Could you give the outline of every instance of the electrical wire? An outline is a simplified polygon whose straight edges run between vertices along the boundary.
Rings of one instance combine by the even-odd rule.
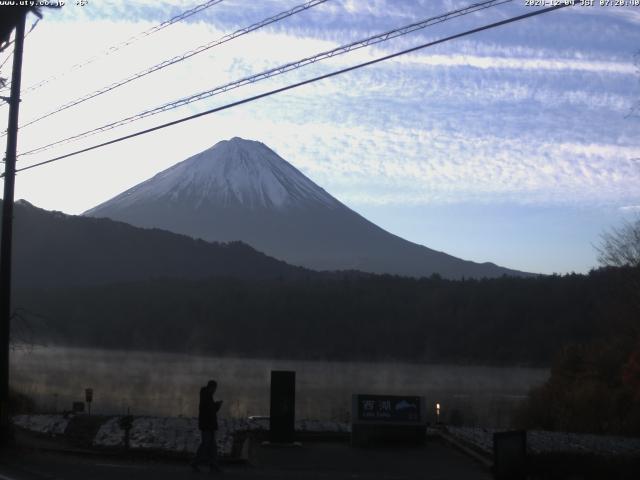
[[[36,27],[40,21],[41,19],[39,16],[34,22],[26,33],[24,39],[25,40],[26,40]]]
[[[37,18],[28,31],[25,35],[24,40],[25,38],[25,41],[28,36],[35,28],[39,22],[41,18]],[[0,64],[0,69],[4,66],[9,59],[13,56],[13,49],[7,56]],[[13,40],[9,42],[7,46],[13,44]],[[3,89],[8,87],[7,83],[7,87],[3,86]]]
[[[461,9],[455,10],[375,35],[326,51],[243,78],[184,98],[179,99],[125,118],[48,144],[28,151],[22,152],[20,156],[35,154],[61,144],[77,140],[113,129],[126,124],[167,111],[187,105],[234,89],[279,75],[325,59],[334,57],[343,54],[371,45],[383,42],[448,20],[513,1],[514,0],[493,0],[477,3]]]
[[[38,24],[42,17],[38,17],[32,25],[25,35],[24,40],[26,40],[29,35],[35,28]],[[12,50],[7,56],[0,64],[0,69],[2,69],[9,59],[13,57],[14,50]],[[11,83],[10,81],[5,83],[1,81],[0,91],[10,88],[9,87]],[[9,101],[5,99],[8,97],[0,97],[5,103],[0,103],[0,107],[5,105],[9,105]],[[2,135],[2,136],[6,136],[6,130]]]
[[[24,39],[26,39],[28,35],[32,32],[40,20],[41,19],[41,15],[39,13],[35,13],[38,17],[29,30],[25,35]],[[15,38],[14,38],[9,41],[7,41],[5,45],[1,46],[0,51],[1,52],[5,50],[10,46],[14,44],[15,40]],[[6,61],[6,58],[3,63],[3,65]]]
[[[224,0],[209,0],[181,13],[149,29],[139,33],[122,42],[109,47],[101,53],[88,59],[73,65],[65,72],[49,77],[34,84],[22,90],[21,94],[24,95],[66,75],[82,68],[100,59],[124,48],[167,27],[196,14],[210,7],[222,2]],[[10,85],[8,85],[3,88],[6,88]]]
[[[561,4],[545,8],[469,30],[433,41],[362,63],[279,88],[185,117],[98,144],[27,166],[16,170],[17,173],[55,162],[63,159],[110,145],[201,117],[225,110],[276,94],[339,75],[423,49],[463,37],[522,20],[567,7],[573,5],[569,3],[561,3]]]
[[[310,1],[278,14],[222,37],[214,41],[200,46],[181,55],[177,56],[153,66],[112,84],[78,98],[60,106],[48,113],[34,119],[20,126],[21,129],[60,112],[111,91],[115,89],[145,76],[192,57],[198,54],[256,30],[316,6],[329,0],[310,0]]]
[[[4,66],[9,59],[13,56],[13,49],[2,62],[1,64],[0,62],[0,69]]]
[[[1,52],[5,50],[9,47],[14,44],[14,39],[11,40],[6,42],[6,44],[0,49],[0,53]]]

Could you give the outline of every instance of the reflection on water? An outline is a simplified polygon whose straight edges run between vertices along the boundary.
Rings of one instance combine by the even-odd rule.
[[[386,362],[285,361],[264,359],[226,358],[159,353],[51,347],[36,347],[30,350],[17,350],[11,353],[11,383],[13,387],[33,397],[42,409],[60,411],[70,409],[72,401],[84,400],[84,388],[94,388],[93,413],[123,413],[130,409],[132,414],[197,416],[198,388],[211,378],[219,381],[217,396],[225,401],[221,413],[222,417],[242,417],[250,415],[268,415],[270,370],[296,370],[296,418],[348,420],[351,393],[421,395],[426,397],[427,405],[441,404],[441,418],[448,419],[452,415],[465,424],[489,426],[507,426],[512,412],[531,387],[541,384],[549,375],[548,370],[535,368],[432,365]]]

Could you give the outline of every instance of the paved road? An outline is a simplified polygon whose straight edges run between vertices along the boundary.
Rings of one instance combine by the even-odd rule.
[[[280,448],[253,445],[250,454],[250,465],[226,465],[222,478],[241,479],[288,479],[385,480],[431,479],[470,480],[488,480],[493,478],[484,468],[468,457],[439,441],[429,441],[426,446],[406,449],[396,448],[354,449],[346,443],[336,442],[329,443],[307,442],[300,447]],[[0,480],[52,480],[56,479],[73,480],[117,480],[134,479],[138,480],[193,479],[211,477],[208,473],[193,473],[184,462],[146,459],[124,459],[104,456],[51,453],[29,450],[19,450],[9,455],[5,453],[0,460]]]

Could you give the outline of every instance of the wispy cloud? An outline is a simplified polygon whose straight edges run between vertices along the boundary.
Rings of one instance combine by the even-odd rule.
[[[626,49],[612,54],[609,47],[576,49],[569,27],[559,28],[559,17],[548,17],[548,36],[537,34],[534,40],[522,41],[529,24],[496,36],[478,36],[394,60],[229,113],[201,124],[219,127],[214,137],[209,128],[194,124],[182,141],[192,146],[208,146],[224,133],[262,139],[346,201],[394,204],[468,201],[495,202],[596,204],[626,201],[635,205],[639,170],[629,159],[637,157],[640,144],[634,133],[634,121],[623,118],[634,99],[637,72]],[[107,96],[44,122],[36,135],[24,135],[20,145],[25,149],[161,103],[346,43],[364,34],[379,31],[465,4],[461,2],[378,2],[328,2],[317,10],[248,36],[127,87],[113,97]],[[113,42],[113,38],[125,38],[153,24],[157,18],[185,7],[184,2],[140,2],[126,15],[120,2],[105,3],[92,19],[76,8],[65,21],[44,23],[31,37],[34,59],[24,67],[27,80],[40,78],[53,68],[92,54]],[[174,26],[148,44],[143,43],[56,86],[56,104],[220,36],[233,29],[299,3],[259,2],[238,10],[238,3],[230,1],[214,7],[201,18]],[[344,66],[371,59],[479,21],[476,17],[438,29],[427,31],[372,48],[362,50],[162,116],[169,119]],[[49,38],[57,38],[64,53],[80,38],[92,38],[92,42],[81,42],[73,58],[52,60],[41,53]],[[22,115],[26,119],[51,106],[50,90],[25,98]],[[570,27],[590,30],[595,19],[592,15],[578,15]],[[126,132],[157,123],[154,119],[122,130]],[[318,28],[317,19],[336,21]]]
[[[620,210],[624,212],[640,212],[640,205],[628,205],[620,207]]]
[[[430,66],[461,67],[469,67],[483,69],[506,69],[527,71],[531,70],[538,71],[544,70],[551,71],[564,71],[569,70],[579,72],[586,72],[604,74],[631,75],[636,74],[636,69],[631,63],[597,61],[562,58],[525,58],[513,56],[509,57],[499,57],[464,55],[424,55],[416,56],[399,57],[398,63],[418,64]]]

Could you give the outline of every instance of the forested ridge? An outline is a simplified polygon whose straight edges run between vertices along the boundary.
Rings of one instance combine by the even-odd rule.
[[[376,359],[426,362],[549,365],[562,346],[605,338],[619,329],[618,323],[629,316],[628,295],[629,276],[638,275],[638,269],[609,267],[592,271],[588,275],[542,276],[534,278],[503,277],[496,279],[451,281],[435,277],[421,279],[340,273],[318,278],[267,280],[245,280],[234,278],[217,278],[206,280],[159,279],[142,282],[80,288],[24,290],[16,293],[15,306],[40,317],[36,336],[48,342],[72,345],[282,358],[371,360]]]

